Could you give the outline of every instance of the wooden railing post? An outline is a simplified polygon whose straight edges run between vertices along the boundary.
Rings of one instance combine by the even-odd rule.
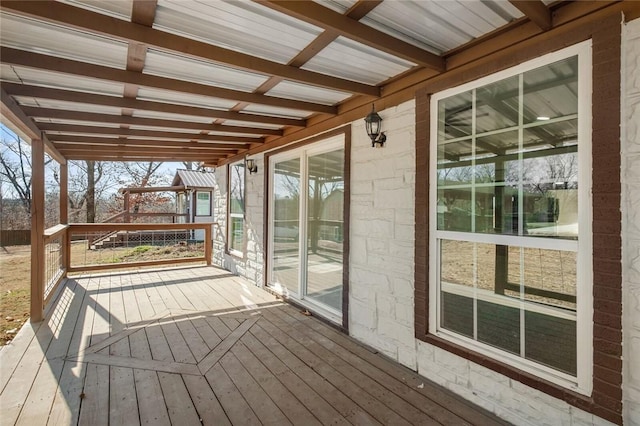
[[[44,144],[42,140],[33,139],[31,143],[32,169],[31,208],[31,287],[30,312],[31,322],[39,322],[43,320],[44,300],[45,258],[44,241],[44,206],[45,202],[44,179]]]
[[[125,190],[124,195],[123,205],[124,217],[124,223],[130,223],[130,217],[129,213],[130,205],[130,192]]]
[[[205,227],[205,256],[207,265],[210,266],[212,263],[212,226],[213,225],[209,224]]]
[[[64,164],[60,164],[60,201],[59,212],[60,224],[68,225],[68,167],[66,163]],[[62,266],[65,272],[65,276],[68,273],[70,261],[70,236],[68,228],[62,238]]]

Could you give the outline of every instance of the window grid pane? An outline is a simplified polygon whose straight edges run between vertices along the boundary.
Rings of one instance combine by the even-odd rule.
[[[520,247],[517,242],[523,238],[539,237],[578,240],[577,111],[577,56],[438,101],[436,233],[438,243],[440,300],[439,327],[490,346],[576,376],[576,338],[577,252],[549,249]],[[472,241],[441,239],[437,231],[456,231],[472,235],[487,234],[486,239],[475,237]],[[566,95],[559,105],[548,105],[551,90],[562,90]],[[490,234],[509,236],[507,242],[495,243]]]

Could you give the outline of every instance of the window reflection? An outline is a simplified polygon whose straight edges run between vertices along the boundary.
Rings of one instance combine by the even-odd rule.
[[[576,375],[577,243],[565,241],[558,244],[564,250],[554,250],[557,241],[547,241],[541,238],[578,240],[578,86],[577,56],[461,93],[438,101],[436,224],[438,231],[455,231],[451,233],[438,232],[439,328],[572,375]]]

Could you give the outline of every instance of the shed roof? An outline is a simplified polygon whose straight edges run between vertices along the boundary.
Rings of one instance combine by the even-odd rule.
[[[172,183],[172,186],[183,186],[187,189],[192,188],[212,188],[217,187],[215,173],[187,170],[177,170]]]

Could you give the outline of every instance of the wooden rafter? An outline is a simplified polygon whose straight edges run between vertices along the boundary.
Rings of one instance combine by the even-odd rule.
[[[186,142],[163,140],[165,141],[151,140],[125,139],[101,138],[93,137],[89,139],[82,139],[82,142],[74,141],[68,142],[63,138],[54,142],[55,146],[60,150],[78,148],[82,148],[87,149],[88,146],[98,149],[102,148],[104,149],[112,146],[131,147],[156,147],[179,148],[195,148],[207,150],[216,150],[221,152],[242,150],[250,147],[249,145],[235,144],[202,143],[198,142]]]
[[[174,155],[176,161],[181,161],[182,159],[189,158],[193,160],[198,160],[206,158],[219,158],[226,157],[230,153],[225,151],[213,151],[189,149],[184,149],[147,147],[120,147],[116,146],[102,149],[98,149],[91,147],[68,149],[64,150],[66,156],[70,158],[78,155],[101,156],[105,157],[112,156],[142,156],[153,157],[153,155],[158,155],[167,158]]]
[[[217,87],[170,78],[124,70],[40,54],[6,47],[1,47],[0,52],[3,63],[82,77],[88,77],[112,82],[134,84],[134,85],[225,99],[246,101],[246,102],[278,107],[333,114],[337,112],[336,107],[308,102],[255,94]]]
[[[336,31],[326,30],[321,34],[286,64],[296,68],[301,68],[307,62],[339,36]],[[383,0],[367,1],[360,0],[353,6],[353,17],[350,10],[346,15],[358,20]],[[266,93],[285,79],[278,76],[273,76],[255,90],[254,93],[262,94]],[[245,108],[249,104],[245,103],[240,103],[233,108],[234,111],[239,111]]]
[[[201,155],[191,157],[187,156],[163,155],[158,154],[154,155],[145,154],[135,155],[129,155],[120,153],[116,153],[100,155],[95,155],[90,152],[85,153],[76,153],[68,155],[69,160],[99,161],[130,162],[155,162],[159,161],[168,162],[184,161],[201,162],[213,165],[209,167],[212,167],[220,161],[226,158],[225,156],[218,156],[204,157]]]
[[[182,141],[166,139],[130,139],[110,137],[69,135],[64,135],[50,134],[49,139],[53,142],[64,142],[92,144],[103,144],[124,145],[134,143],[139,144],[147,141],[150,146],[152,142],[159,146],[174,144],[185,144],[190,141]],[[218,143],[209,141],[207,142],[195,142],[200,144],[212,146]],[[246,145],[246,143],[238,143],[237,146],[242,147]]]
[[[152,26],[155,19],[157,0],[132,0],[131,22],[148,27]],[[145,65],[148,45],[132,41],[128,45],[126,70],[132,72],[142,73]],[[126,98],[136,99],[139,91],[139,86],[131,83],[124,83],[123,96]],[[120,112],[125,116],[132,116],[134,111],[124,107]],[[127,128],[127,125],[122,126]]]
[[[62,153],[68,154],[72,152],[77,152],[104,153],[117,152],[131,154],[174,154],[183,156],[192,155],[221,155],[228,154],[228,151],[211,150],[190,148],[154,147],[107,147],[100,149],[93,147],[82,146],[78,147],[60,149]]]
[[[540,0],[509,0],[509,2],[524,14],[528,18],[544,31],[546,31],[552,28],[552,17],[550,9]]]
[[[306,120],[267,116],[255,114],[241,113],[197,107],[159,102],[128,99],[111,96],[34,86],[11,83],[3,83],[2,87],[11,95],[57,100],[93,105],[107,106],[168,113],[213,118],[222,118],[228,120],[240,121],[287,126],[305,127]]]
[[[40,123],[40,128],[44,131],[66,133],[77,133],[103,135],[124,136],[133,136],[164,139],[199,140],[205,141],[228,142],[235,142],[245,144],[255,144],[265,142],[262,138],[221,135],[212,135],[197,133],[173,132],[157,130],[135,129],[94,126],[88,126],[69,124],[47,123]],[[48,132],[49,137],[54,135]]]
[[[134,23],[142,25],[148,27],[152,27],[155,19],[156,10],[157,4],[157,0],[133,0],[131,20]]]
[[[88,112],[53,110],[55,112],[60,112],[64,113],[64,118],[68,120],[79,121],[85,121],[94,123],[117,124],[128,126],[160,127],[187,130],[198,130],[206,132],[235,133],[239,133],[249,135],[261,135],[282,136],[282,130],[272,129],[265,129],[257,127],[229,126],[225,124],[216,124],[200,123],[176,120],[167,120],[160,118],[146,118]],[[55,126],[66,123],[51,123],[44,121],[40,121],[36,123],[43,130],[57,130]],[[46,114],[47,108],[31,108],[30,112],[44,110],[31,115],[35,117]]]
[[[0,91],[1,96],[0,110],[0,114],[9,120],[20,129],[19,130],[32,140],[43,140],[46,153],[60,164],[66,164],[66,160],[62,154],[56,149],[47,137],[36,124],[7,93],[3,87]]]
[[[290,80],[340,91],[376,96],[380,94],[379,88],[373,86],[296,68],[216,46],[115,18],[57,2],[39,1],[3,1],[0,6],[4,10],[67,26],[129,42],[133,41],[164,50],[192,57],[226,64],[233,67],[269,75],[276,75]]]
[[[289,65],[297,68],[301,67],[318,53],[336,39],[340,35],[335,31],[327,29],[315,39],[287,63]],[[382,2],[382,0],[375,0],[367,1],[359,0],[345,15],[356,20],[360,19]],[[265,94],[284,79],[281,77],[273,76],[255,90],[254,93]],[[233,111],[241,111],[250,104],[242,102],[232,108]]]
[[[332,30],[343,36],[395,56],[405,59],[418,65],[439,71],[445,71],[445,63],[443,58],[435,54],[400,40],[366,25],[350,17],[341,14],[312,1],[281,0],[253,0],[263,5],[318,26]]]

